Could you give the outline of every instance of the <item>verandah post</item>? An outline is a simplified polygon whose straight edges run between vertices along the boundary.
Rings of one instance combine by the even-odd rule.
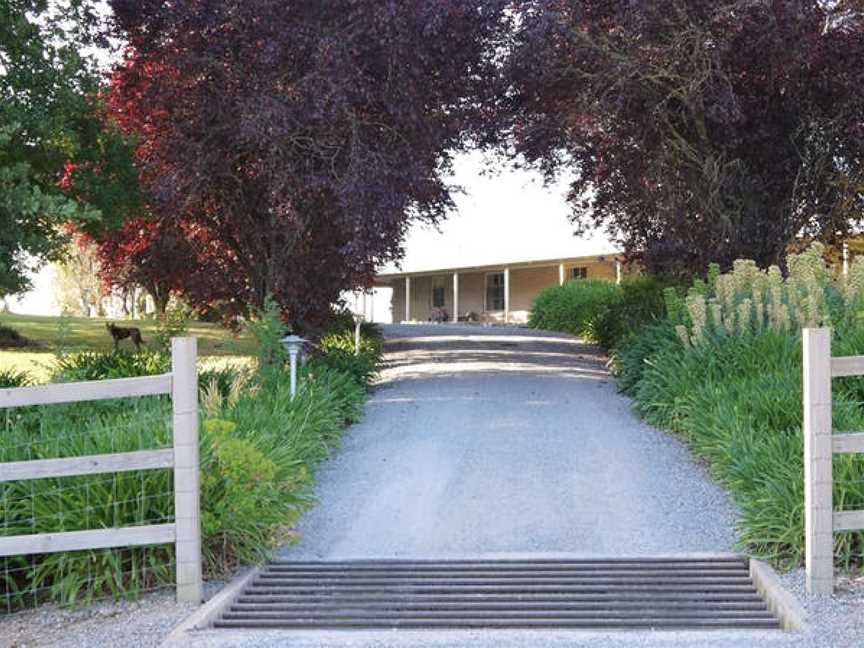
[[[508,324],[510,317],[509,318],[510,305],[510,271],[509,267],[504,267],[504,322]]]
[[[200,536],[198,406],[197,361],[197,338],[186,337],[171,339],[172,357],[172,389],[175,509],[176,547],[176,581],[178,601],[200,604],[203,599],[202,582],[201,541]]]
[[[453,313],[451,321],[458,324],[459,318],[459,273],[454,271],[453,276]]]
[[[803,373],[805,508],[805,555],[807,592],[818,594],[829,594],[833,592],[833,513],[832,486],[833,476],[831,366],[831,329],[827,328],[803,329]]]
[[[411,281],[410,276],[405,276],[405,321],[410,324],[411,318]]]

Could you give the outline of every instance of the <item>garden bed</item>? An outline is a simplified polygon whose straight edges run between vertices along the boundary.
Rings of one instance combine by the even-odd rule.
[[[277,334],[259,340],[259,350],[269,346],[269,364],[260,363],[256,369],[221,368],[201,371],[201,521],[205,575],[214,579],[230,574],[241,565],[263,561],[272,548],[291,541],[293,521],[313,504],[312,491],[315,469],[337,446],[346,424],[358,420],[381,353],[380,333],[373,327],[365,327],[361,354],[353,354],[353,331],[341,329],[326,335],[300,373],[297,397],[292,399]],[[5,535],[44,533],[167,522],[173,519],[173,491],[169,471],[148,471],[0,484],[0,507]],[[170,438],[170,401],[165,397],[153,397],[24,408],[2,411],[3,434],[0,438],[0,461],[30,460],[166,447]],[[173,585],[173,546],[160,546],[129,549],[82,551],[0,559],[0,612],[12,612],[52,601],[64,605],[104,598],[135,598],[145,592]],[[52,379],[59,381],[91,380],[161,373],[167,369],[168,357],[158,352],[128,353],[87,352],[60,357]]]
[[[730,493],[741,513],[737,528],[743,550],[787,568],[804,564],[804,486],[802,420],[802,327],[833,326],[835,356],[864,354],[864,258],[856,259],[847,276],[838,275],[823,261],[823,247],[817,244],[801,254],[790,255],[788,277],[775,267],[763,270],[750,261],[737,261],[733,271],[724,274],[714,265],[704,280],[696,280],[689,288],[663,287],[665,282],[648,276],[619,288],[575,281],[546,291],[533,320],[536,325],[555,326],[595,340],[610,348],[611,364],[618,377],[620,389],[633,398],[636,410],[647,422],[676,433]],[[834,458],[834,507],[843,510],[864,509],[864,455],[842,455]],[[834,429],[842,432],[864,430],[864,378],[845,378],[834,381]],[[835,558],[841,568],[856,570],[864,564],[864,533],[850,532],[835,534]]]

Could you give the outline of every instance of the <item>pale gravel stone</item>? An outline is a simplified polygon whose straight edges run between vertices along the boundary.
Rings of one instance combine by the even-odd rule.
[[[285,558],[432,557],[542,553],[611,555],[734,551],[735,511],[728,498],[678,440],[639,421],[605,369],[605,358],[592,346],[566,335],[508,327],[411,325],[387,327],[387,366],[366,410],[366,419],[348,432],[340,452],[319,472],[318,506],[306,515],[299,526],[300,541],[281,553]]]
[[[139,601],[101,602],[80,608],[62,608],[52,604],[0,618],[0,648],[24,648],[53,646],[75,648],[113,648],[119,646],[153,647],[158,645],[176,623],[193,611],[195,606],[188,604],[176,604],[172,592],[160,592],[145,595]]]
[[[152,648],[158,646],[176,625],[195,610],[195,605],[176,602],[173,590],[165,590],[145,594],[135,601],[102,600],[83,607],[67,608],[48,603],[35,609],[22,611],[8,616],[0,616],[0,648],[34,648],[38,647],[79,648]],[[221,581],[211,581],[205,584],[205,598],[212,596],[225,584]]]

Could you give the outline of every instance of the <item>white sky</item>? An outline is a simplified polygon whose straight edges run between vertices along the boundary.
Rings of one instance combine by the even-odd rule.
[[[54,283],[56,279],[56,271],[52,265],[48,265],[35,274],[31,275],[33,290],[16,296],[6,297],[5,301],[12,313],[38,315],[60,315],[60,310],[54,302]]]
[[[465,193],[455,195],[456,211],[440,227],[440,231],[428,226],[414,226],[410,231],[405,244],[406,254],[398,270],[411,272],[443,268],[613,253],[615,249],[604,235],[597,233],[587,237],[576,237],[568,218],[570,208],[565,199],[568,180],[563,178],[552,186],[545,187],[539,171],[507,169],[499,173],[483,174],[484,158],[480,151],[460,155],[455,161],[452,183],[464,187]],[[397,271],[395,266],[386,266],[383,271]]]
[[[541,175],[535,171],[507,169],[498,173],[484,174],[484,158],[481,152],[462,154],[455,161],[452,183],[463,187],[465,193],[455,195],[456,210],[441,226],[439,231],[431,227],[416,225],[410,230],[405,245],[406,254],[400,269],[406,271],[432,270],[442,268],[611,253],[615,251],[602,234],[579,238],[573,235],[573,228],[568,219],[569,207],[565,200],[566,178],[549,187],[544,187]],[[47,266],[34,277],[34,291],[8,300],[12,312],[34,314],[60,314],[53,297],[54,269]],[[381,271],[398,269],[390,265]]]
[[[569,207],[565,200],[567,177],[552,186],[544,187],[540,172],[509,169],[494,174],[484,174],[484,156],[480,151],[458,155],[454,163],[454,173],[450,182],[463,188],[466,192],[455,196],[456,209],[440,227],[440,231],[430,227],[417,225],[410,229],[405,246],[406,255],[398,267],[386,266],[381,271],[418,271],[442,268],[611,253],[615,251],[603,234],[578,238],[573,235],[573,226],[568,222]],[[11,311],[19,313],[51,315],[60,314],[54,301],[53,286],[57,276],[54,267],[47,266],[33,276],[34,291],[6,299]],[[114,60],[107,52],[95,51],[97,58],[106,69]],[[105,4],[101,11],[110,11]]]

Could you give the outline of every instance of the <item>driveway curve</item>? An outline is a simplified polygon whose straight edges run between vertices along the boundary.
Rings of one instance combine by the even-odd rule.
[[[606,370],[605,359],[595,348],[567,335],[512,328],[459,325],[386,326],[386,365],[366,410],[365,419],[347,432],[342,447],[319,473],[318,504],[299,524],[300,541],[281,552],[288,559],[505,556],[525,554],[614,555],[720,552],[735,550],[734,509],[727,497],[676,439],[637,420]]]

